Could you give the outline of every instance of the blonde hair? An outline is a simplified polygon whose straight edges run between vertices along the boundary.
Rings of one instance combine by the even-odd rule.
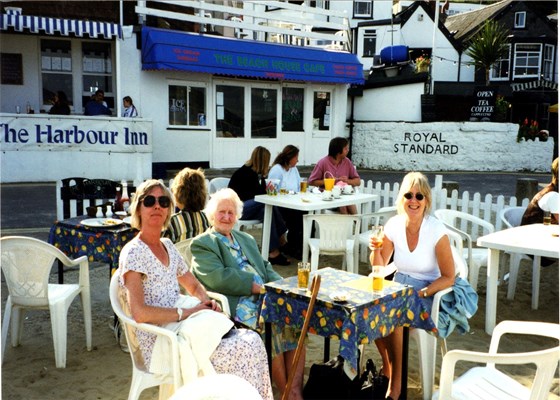
[[[258,174],[265,176],[267,176],[270,165],[270,161],[271,155],[269,150],[261,146],[257,146],[253,151],[249,160],[245,164],[245,166],[250,167]]]
[[[552,175],[552,183],[556,186],[558,186],[558,170],[559,164],[558,166],[559,161],[558,156],[552,163],[551,167]]]
[[[162,189],[165,195],[170,198],[170,204],[164,224],[163,229],[168,227],[171,216],[174,211],[175,205],[172,193],[170,191],[164,184],[157,180],[153,179],[148,179],[136,188],[135,195],[130,207],[131,213],[131,227],[141,230],[142,228],[142,224],[140,212],[141,208],[140,205],[146,196],[154,189],[158,187]]]
[[[238,220],[241,218],[243,209],[243,203],[237,194],[233,189],[229,188],[223,188],[212,194],[209,201],[204,210],[210,224],[214,226],[215,217],[219,204],[223,201],[230,201],[234,206],[236,210],[236,219]]]
[[[408,173],[403,179],[396,201],[397,213],[400,214],[405,214],[404,206],[405,200],[404,194],[408,193],[415,185],[418,189],[418,192],[425,196],[425,204],[424,215],[430,214],[432,205],[431,188],[427,178],[423,173],[413,171]]]

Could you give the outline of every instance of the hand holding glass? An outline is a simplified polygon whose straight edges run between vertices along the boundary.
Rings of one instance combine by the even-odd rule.
[[[369,246],[371,250],[373,250],[382,249],[384,234],[383,226],[381,225],[374,225],[376,226],[372,226],[370,236],[370,244]]]

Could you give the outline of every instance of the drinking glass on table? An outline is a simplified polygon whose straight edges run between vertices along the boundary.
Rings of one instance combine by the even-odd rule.
[[[377,249],[381,249],[382,247],[384,234],[383,225],[374,225],[371,227],[370,234],[370,244],[369,246],[371,250]]]
[[[309,282],[310,267],[310,263],[308,262],[299,262],[298,265],[298,289],[303,290],[307,290]]]

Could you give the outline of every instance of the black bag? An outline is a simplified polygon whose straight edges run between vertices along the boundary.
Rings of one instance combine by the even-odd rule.
[[[388,387],[388,378],[378,373],[372,360],[368,359],[366,363],[366,369],[361,375],[358,371],[358,376],[352,381],[343,370],[344,362],[342,356],[338,356],[323,364],[313,364],[310,370],[309,377],[304,387],[303,394],[304,399],[315,399],[320,400],[333,399],[385,399],[385,395]]]

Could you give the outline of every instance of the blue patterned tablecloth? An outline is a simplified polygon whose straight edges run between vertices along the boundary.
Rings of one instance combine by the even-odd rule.
[[[96,261],[110,264],[111,272],[118,267],[119,256],[123,246],[137,234],[137,231],[126,224],[114,227],[106,228],[92,228],[82,225],[81,221],[88,218],[87,216],[81,216],[55,222],[50,231],[48,241],[68,256],[74,258],[85,255],[87,256],[90,262]]]
[[[385,281],[384,293],[374,294],[372,289],[371,278],[332,268],[324,268],[317,271],[321,276],[321,286],[309,325],[309,332],[325,337],[339,339],[340,343],[339,354],[348,361],[353,369],[357,369],[358,357],[358,345],[372,343],[374,339],[387,336],[398,326],[404,326],[424,329],[437,335],[437,329],[416,292],[410,287],[394,282]],[[261,312],[261,321],[277,324],[281,326],[287,325],[302,328],[310,298],[310,292],[297,290],[297,275],[266,284],[263,304]],[[347,302],[335,302],[331,297],[332,293],[343,291],[347,294]]]

